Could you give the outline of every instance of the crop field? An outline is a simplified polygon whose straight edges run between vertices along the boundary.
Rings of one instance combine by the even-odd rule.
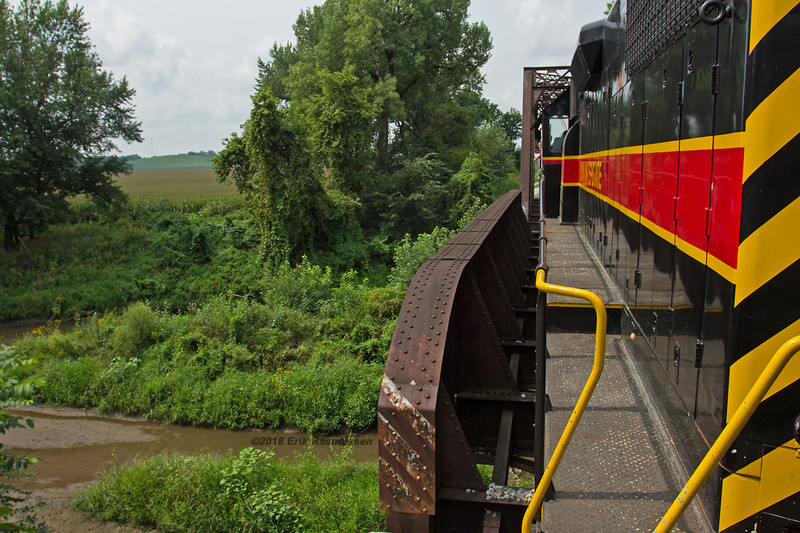
[[[151,157],[130,161],[134,171],[143,170],[191,169],[200,168],[210,169],[212,165],[209,156],[201,155],[175,154],[177,155],[171,155]]]
[[[116,181],[125,193],[132,199],[146,199],[151,200],[165,198],[172,200],[218,200],[238,197],[238,192],[232,184],[222,184],[218,182],[212,169],[208,168],[196,169],[137,170],[128,175],[117,176]]]

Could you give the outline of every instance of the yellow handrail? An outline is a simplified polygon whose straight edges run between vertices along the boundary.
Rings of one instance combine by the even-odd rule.
[[[789,361],[800,349],[800,335],[784,343],[774,355],[732,417],[677,497],[653,533],[665,533],[670,531],[720,461],[742,429],[766,395],[768,391]]]
[[[541,268],[537,271],[536,282],[536,288],[543,292],[582,299],[591,303],[595,310],[597,317],[594,362],[592,371],[544,473],[541,480],[537,480],[537,487],[530,503],[525,513],[522,524],[522,533],[530,533],[534,517],[539,513],[542,502],[556,470],[584,412],[601,375],[604,366],[606,338],[607,317],[605,307],[598,296],[589,291],[550,284],[545,281],[545,270]]]

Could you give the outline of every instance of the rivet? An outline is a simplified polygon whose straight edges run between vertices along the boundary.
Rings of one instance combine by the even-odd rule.
[[[417,401],[416,404],[416,405],[420,405],[421,403],[421,401]]]
[[[397,412],[396,414],[396,411],[393,411],[392,414],[392,416],[396,416]]]

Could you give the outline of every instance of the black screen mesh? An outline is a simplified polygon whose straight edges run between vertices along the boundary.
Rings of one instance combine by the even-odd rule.
[[[690,27],[699,18],[698,10],[703,0],[628,0],[627,4],[626,69],[629,75],[633,75],[641,70],[654,58],[665,49]]]

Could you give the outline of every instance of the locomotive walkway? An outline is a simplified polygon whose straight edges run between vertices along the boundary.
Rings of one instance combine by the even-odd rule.
[[[541,531],[559,533],[652,531],[677,494],[687,475],[681,470],[657,410],[642,383],[632,357],[624,348],[619,335],[608,334],[605,370],[554,479],[557,500],[544,503],[544,520],[539,526]],[[575,405],[591,369],[594,345],[594,334],[564,333],[548,333],[549,359],[547,369],[547,389],[554,408],[547,416],[547,437],[546,458],[550,457]],[[577,226],[559,225],[555,218],[547,222],[549,282],[592,290],[612,309],[622,305],[619,295],[604,274],[602,267]],[[711,531],[693,503],[674,531],[704,533]],[[556,307],[569,301],[557,297],[549,299]],[[549,313],[550,323],[557,319],[558,313]]]

